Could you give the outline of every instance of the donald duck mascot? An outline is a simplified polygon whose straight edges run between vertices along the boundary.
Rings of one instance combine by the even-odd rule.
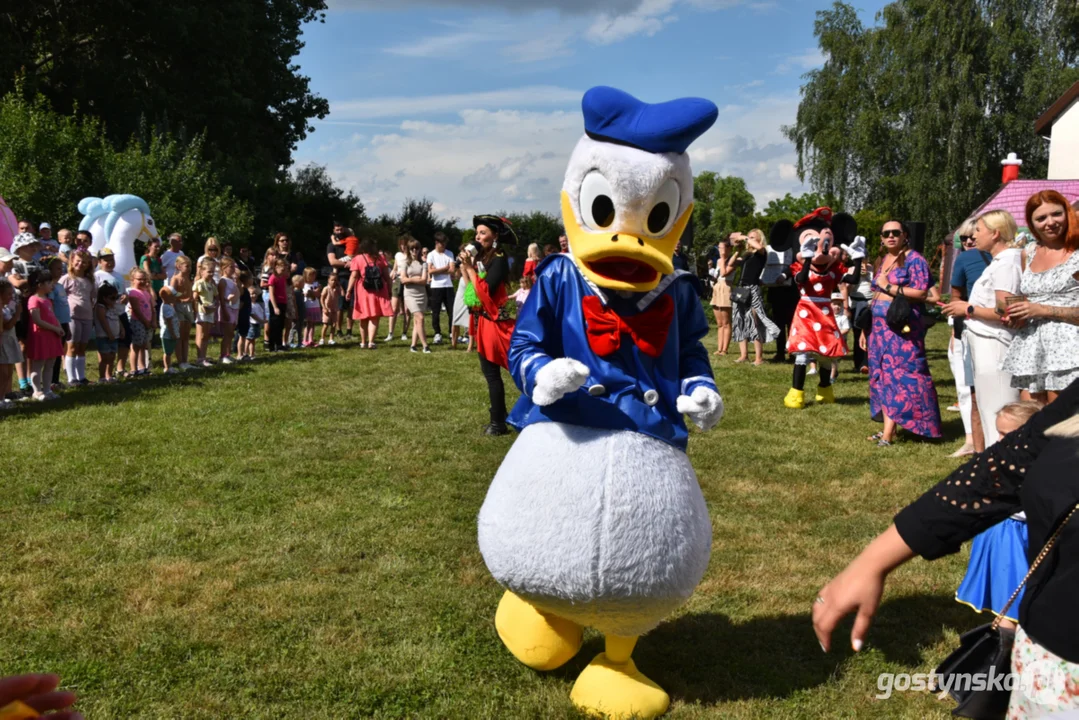
[[[590,89],[583,100],[586,133],[571,156],[560,200],[570,253],[548,257],[537,267],[534,287],[519,313],[509,352],[510,374],[523,393],[508,420],[520,433],[492,482],[478,519],[479,548],[493,576],[506,590],[494,618],[498,634],[515,658],[537,670],[553,670],[573,658],[581,646],[583,625],[605,634],[605,651],[594,658],[575,682],[570,698],[583,711],[617,717],[653,718],[667,711],[669,696],[636,668],[630,656],[638,639],[689,599],[709,562],[712,530],[705,502],[686,452],[688,433],[683,414],[705,431],[720,421],[724,409],[702,340],[708,329],[693,275],[673,269],[672,255],[693,213],[693,179],[687,147],[716,121],[718,110],[711,101],[689,98],[651,106],[610,87]]]

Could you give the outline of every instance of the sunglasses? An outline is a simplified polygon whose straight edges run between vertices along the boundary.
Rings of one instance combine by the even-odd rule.
[[[960,236],[960,238],[961,242],[965,244],[966,243],[974,242],[974,237],[972,236]]]
[[[903,232],[902,230],[884,230],[880,233],[882,238],[898,238],[902,236]]]

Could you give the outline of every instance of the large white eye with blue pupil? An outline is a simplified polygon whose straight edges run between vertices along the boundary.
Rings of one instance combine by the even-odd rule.
[[[677,213],[680,206],[680,190],[678,184],[673,178],[669,178],[661,187],[655,197],[655,201],[647,219],[647,231],[654,236],[663,236],[669,231],[677,218]]]
[[[592,171],[585,178],[582,184],[579,199],[581,216],[586,226],[594,230],[603,230],[614,225],[616,212],[612,189],[606,178],[599,171]]]

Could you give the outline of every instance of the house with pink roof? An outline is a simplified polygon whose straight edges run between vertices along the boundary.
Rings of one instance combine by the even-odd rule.
[[[1013,215],[1021,231],[1026,230],[1025,205],[1031,195],[1046,189],[1058,190],[1072,204],[1079,202],[1079,82],[1077,82],[1042,115],[1035,124],[1035,132],[1050,141],[1049,177],[1045,179],[1020,179],[1018,171],[1023,162],[1012,153],[1003,162],[1002,186],[968,216],[975,217],[992,210],[1005,210]],[[944,245],[947,249],[942,258],[941,277],[942,292],[950,292],[951,268],[959,246],[956,227],[946,238]]]

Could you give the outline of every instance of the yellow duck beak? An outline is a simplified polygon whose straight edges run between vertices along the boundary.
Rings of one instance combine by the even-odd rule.
[[[673,273],[672,259],[676,245],[682,236],[692,215],[692,203],[664,237],[656,238],[629,232],[609,232],[598,233],[580,226],[576,219],[568,194],[562,191],[562,215],[569,246],[582,273],[597,286],[613,291],[649,292],[657,286],[662,276]]]

